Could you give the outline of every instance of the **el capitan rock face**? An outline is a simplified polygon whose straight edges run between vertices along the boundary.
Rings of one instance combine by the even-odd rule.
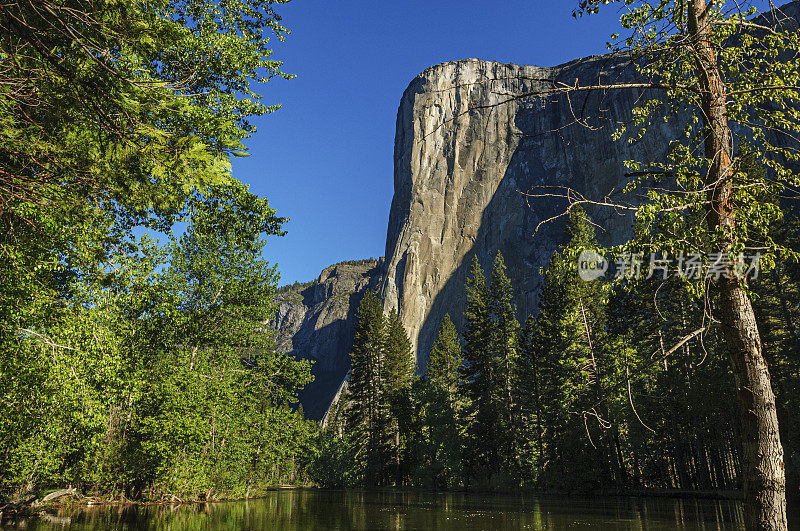
[[[385,255],[387,264],[380,292],[387,308],[397,308],[417,353],[422,371],[444,314],[449,312],[460,331],[464,300],[464,282],[473,254],[487,269],[498,250],[502,252],[515,290],[520,319],[537,311],[540,271],[563,239],[563,219],[536,229],[541,222],[564,212],[565,201],[552,198],[525,198],[524,191],[543,192],[542,186],[568,187],[593,200],[601,200],[626,186],[625,160],[663,161],[669,141],[683,135],[682,123],[651,125],[643,140],[610,140],[620,124],[630,122],[632,109],[651,97],[663,96],[663,92],[644,93],[641,89],[597,91],[555,95],[534,95],[517,99],[512,96],[552,89],[554,81],[580,86],[635,82],[635,69],[625,56],[612,54],[579,59],[554,67],[523,66],[471,59],[450,62],[430,67],[415,78],[404,93],[398,110],[394,154],[394,195],[390,212]],[[599,226],[596,234],[602,244],[619,243],[631,234],[631,218],[622,211],[589,208],[590,215]],[[758,24],[799,26],[800,1],[793,1],[759,17]]]
[[[541,98],[530,98],[485,108],[508,98],[497,93],[518,93],[544,87],[530,78],[554,78],[565,81],[597,79],[598,75],[624,77],[624,62],[602,57],[592,57],[550,69],[469,59],[430,67],[413,80],[403,96],[398,111],[395,145],[395,191],[389,216],[385,262],[373,262],[359,267],[336,265],[324,270],[317,282],[286,290],[278,296],[280,308],[275,322],[279,351],[314,360],[316,380],[300,397],[309,417],[320,419],[348,369],[355,311],[365,288],[377,289],[388,310],[396,307],[415,348],[421,372],[444,313],[449,313],[460,329],[466,273],[473,253],[488,267],[498,249],[503,252],[516,293],[521,317],[535,310],[540,272],[561,240],[562,224],[549,224],[533,235],[537,223],[563,210],[563,203],[550,200],[527,201],[521,193],[537,185],[564,185],[595,197],[623,183],[623,161],[641,153],[660,153],[664,146],[645,143],[632,148],[624,142],[612,144],[607,140],[614,120],[630,114],[638,93],[620,91],[605,99],[590,95],[585,110],[606,109],[591,119],[592,126],[607,126],[599,131],[575,123],[575,103],[562,98],[546,102]],[[597,221],[611,229],[601,239],[628,234],[631,219],[607,213]]]
[[[639,143],[608,140],[618,123],[628,119],[640,91],[626,90],[565,96],[536,96],[509,101],[509,95],[541,90],[552,86],[540,80],[553,79],[571,84],[624,81],[634,74],[624,59],[600,55],[549,68],[503,64],[472,59],[446,63],[429,68],[414,79],[403,95],[398,113],[395,149],[395,190],[387,233],[386,274],[380,290],[387,308],[397,307],[423,367],[444,314],[449,312],[459,328],[464,304],[464,283],[473,254],[487,269],[498,250],[503,253],[510,277],[517,292],[517,304],[521,318],[536,311],[541,267],[546,265],[555,247],[562,242],[563,222],[547,223],[534,235],[538,223],[564,211],[565,201],[552,198],[526,198],[523,193],[542,185],[569,187],[597,200],[626,183],[624,161],[636,158],[653,160],[663,156],[667,140],[678,133],[667,128]],[[597,233],[602,242],[616,242],[630,233],[631,218],[621,213],[600,210],[591,214],[603,229]]]
[[[472,59],[449,62],[427,68],[412,81],[401,98],[397,116],[394,158],[394,193],[388,223],[385,261],[365,265],[361,272],[325,269],[317,283],[295,294],[292,304],[284,300],[275,325],[283,351],[317,360],[318,380],[304,392],[303,403],[312,418],[320,418],[348,369],[355,309],[365,288],[377,289],[387,309],[396,308],[410,336],[422,372],[444,313],[449,313],[461,331],[465,280],[473,254],[488,269],[497,250],[502,252],[516,293],[520,319],[536,311],[541,278],[539,273],[563,238],[564,219],[538,227],[540,223],[564,211],[565,201],[552,198],[525,198],[524,191],[543,191],[542,186],[570,187],[590,199],[600,200],[625,186],[625,160],[662,160],[669,141],[683,133],[680,124],[652,126],[643,141],[610,140],[619,124],[630,120],[632,109],[643,101],[641,90],[634,89],[534,96],[516,99],[511,96],[553,87],[546,80],[585,85],[632,81],[636,71],[623,56],[604,55],[579,59],[554,67],[523,66]],[[598,225],[597,238],[604,244],[620,242],[631,234],[630,216],[607,208],[588,211]],[[758,22],[796,24],[800,16],[800,2],[795,1],[766,16]],[[337,302],[343,293],[350,293],[347,304]]]

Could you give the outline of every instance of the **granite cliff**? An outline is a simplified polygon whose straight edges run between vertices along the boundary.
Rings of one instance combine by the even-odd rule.
[[[641,90],[621,90],[552,96],[543,95],[514,99],[509,97],[552,87],[545,79],[580,85],[632,81],[636,71],[623,56],[605,55],[579,59],[554,67],[523,66],[472,59],[449,62],[427,68],[412,81],[401,98],[397,116],[394,156],[394,195],[389,215],[385,260],[359,272],[359,280],[338,289],[326,270],[316,283],[302,291],[303,303],[282,303],[276,326],[284,342],[293,336],[291,352],[317,360],[320,379],[310,387],[328,403],[346,372],[352,337],[353,311],[365,287],[377,288],[387,310],[396,307],[414,345],[421,372],[444,314],[448,312],[460,328],[464,301],[464,282],[471,257],[476,255],[485,268],[501,250],[517,293],[517,306],[521,318],[536,311],[541,271],[562,239],[563,222],[547,223],[536,233],[538,224],[564,211],[564,201],[553,198],[526,198],[524,191],[543,191],[542,186],[569,187],[591,199],[601,199],[623,188],[626,182],[624,160],[657,160],[663,157],[668,142],[680,134],[681,126],[663,124],[640,141],[609,140],[618,125],[630,119],[632,109],[643,100]],[[589,212],[600,227],[597,234],[602,243],[618,242],[630,234],[631,219],[621,212],[606,209]],[[780,7],[783,18],[800,19],[800,1]],[[344,292],[353,293],[344,305],[328,299]],[[339,325],[326,325],[326,319]]]
[[[367,259],[340,263],[325,268],[314,282],[286,286],[280,289],[276,296],[278,311],[271,325],[276,332],[276,345],[279,352],[289,353],[295,357],[315,361],[312,370],[316,380],[302,391],[300,398],[308,418],[321,419],[325,413],[332,398],[349,369],[349,352],[352,342],[355,312],[366,289],[378,289],[382,260]]]
[[[449,312],[459,327],[464,303],[464,281],[473,254],[487,268],[498,251],[502,252],[518,295],[517,304],[521,317],[535,312],[540,284],[540,268],[546,265],[555,247],[561,242],[563,223],[547,223],[534,235],[538,223],[564,211],[565,202],[554,198],[528,198],[523,193],[544,186],[572,188],[590,198],[600,199],[625,185],[624,161],[635,158],[659,158],[664,152],[666,141],[678,132],[666,128],[640,142],[612,142],[608,139],[618,123],[628,119],[640,93],[632,90],[574,96],[536,96],[509,101],[509,96],[551,88],[542,79],[584,84],[624,81],[634,74],[623,57],[601,56],[581,59],[552,68],[506,64],[470,59],[437,65],[422,72],[405,91],[398,112],[395,151],[394,194],[387,233],[386,274],[380,289],[387,308],[397,308],[415,346],[422,368],[444,314]],[[597,211],[592,214],[602,228],[598,235],[606,244],[623,238],[630,232],[630,218],[614,211]]]
[[[554,67],[523,66],[472,59],[450,62],[430,67],[415,78],[402,96],[397,117],[394,157],[394,195],[390,211],[385,254],[386,270],[380,292],[387,308],[396,308],[416,349],[419,365],[422,370],[444,314],[449,313],[460,329],[466,274],[473,255],[487,268],[498,250],[502,252],[517,294],[517,305],[521,319],[537,310],[541,267],[546,265],[556,246],[562,242],[563,222],[547,223],[537,232],[540,222],[564,212],[565,201],[552,198],[528,198],[523,192],[543,192],[542,186],[571,188],[590,199],[601,200],[620,191],[627,184],[625,160],[662,160],[669,141],[682,135],[683,124],[677,122],[651,127],[643,140],[610,138],[619,125],[631,120],[631,110],[649,97],[641,90],[614,90],[554,95],[516,96],[552,88],[551,80],[571,85],[604,85],[635,81],[636,70],[625,55],[603,55],[579,59]],[[605,244],[618,243],[631,234],[631,217],[604,207],[589,211],[598,226],[598,239]],[[756,22],[766,25],[799,25],[800,2],[794,1],[759,17]]]

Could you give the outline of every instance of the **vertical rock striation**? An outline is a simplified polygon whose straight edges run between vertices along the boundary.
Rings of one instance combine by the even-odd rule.
[[[633,90],[554,96],[534,96],[510,101],[510,96],[552,87],[542,79],[585,84],[629,80],[633,70],[622,57],[604,56],[581,59],[551,69],[468,59],[430,67],[413,80],[403,95],[398,112],[395,151],[394,194],[387,233],[386,276],[380,289],[387,307],[397,308],[415,347],[422,368],[444,314],[449,312],[459,326],[464,303],[464,283],[470,259],[475,254],[486,267],[497,251],[502,251],[518,296],[517,304],[521,315],[536,311],[541,267],[545,266],[555,247],[561,242],[563,223],[545,224],[535,235],[537,224],[562,212],[566,202],[551,198],[527,199],[523,193],[541,186],[570,187],[590,198],[600,199],[625,185],[623,161],[635,158],[655,159],[663,155],[667,140],[676,134],[668,129],[641,142],[610,142],[609,137],[620,122],[627,120],[641,92]],[[593,211],[601,241],[618,241],[630,232],[630,218],[621,212]]]

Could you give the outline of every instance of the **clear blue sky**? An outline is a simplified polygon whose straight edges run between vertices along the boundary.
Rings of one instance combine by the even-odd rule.
[[[292,33],[284,43],[274,40],[274,58],[285,61],[284,70],[298,75],[293,81],[275,80],[264,86],[265,102],[283,104],[283,109],[255,120],[259,131],[247,142],[252,156],[233,160],[234,176],[251,185],[251,190],[268,199],[281,215],[290,217],[285,238],[270,238],[264,256],[271,262],[277,262],[284,283],[313,280],[323,268],[340,260],[382,256],[384,251],[388,213],[393,190],[393,145],[397,107],[403,91],[416,75],[429,66],[452,60],[471,58],[550,66],[588,55],[604,53],[606,40],[617,28],[616,8],[602,10],[600,15],[576,20],[570,14],[578,0],[502,0],[494,2],[470,0],[294,0],[277,8]]]

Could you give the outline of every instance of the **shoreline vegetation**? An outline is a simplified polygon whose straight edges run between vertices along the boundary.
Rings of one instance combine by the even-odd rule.
[[[12,500],[7,500],[0,498],[0,523],[13,518],[25,518],[36,516],[39,512],[70,507],[84,508],[106,506],[161,506],[188,505],[231,502],[261,499],[268,493],[274,491],[313,488],[309,485],[276,485],[262,490],[258,495],[246,497],[231,497],[187,499],[182,499],[175,496],[168,499],[156,500],[142,500],[128,499],[123,496],[119,498],[85,495],[73,488],[59,489],[45,494],[27,493],[20,498]]]
[[[279,109],[263,101],[258,87],[272,78],[292,79],[271,49],[289,34],[276,10],[279,1],[243,0],[226,4],[199,0],[142,2],[44,2],[4,3],[0,23],[5,70],[0,77],[0,399],[0,495],[9,498],[40,489],[68,485],[116,499],[197,498],[201,494],[241,498],[276,484],[304,482],[305,461],[313,456],[315,428],[298,406],[297,391],[313,380],[310,363],[278,354],[264,323],[274,317],[279,271],[262,257],[267,238],[283,236],[285,219],[231,173],[231,157],[247,155],[246,140],[255,132],[251,119]]]
[[[58,490],[41,495],[25,496],[26,501],[22,499],[8,500],[0,499],[0,523],[15,518],[26,518],[36,516],[39,512],[67,508],[82,508],[112,506],[168,506],[225,503],[262,499],[271,492],[289,490],[313,490],[359,492],[426,493],[439,494],[453,493],[495,496],[506,496],[513,495],[586,499],[616,497],[621,498],[652,498],[724,500],[743,501],[741,491],[702,491],[655,489],[634,490],[625,492],[609,491],[581,492],[582,493],[546,492],[530,489],[496,490],[490,491],[462,489],[433,489],[409,486],[399,487],[388,486],[371,488],[357,487],[326,488],[313,485],[277,485],[265,489],[257,495],[246,497],[227,497],[203,499],[180,499],[176,497],[160,500],[133,500],[125,498],[116,499],[85,495],[71,488]],[[50,498],[54,494],[58,495]]]

